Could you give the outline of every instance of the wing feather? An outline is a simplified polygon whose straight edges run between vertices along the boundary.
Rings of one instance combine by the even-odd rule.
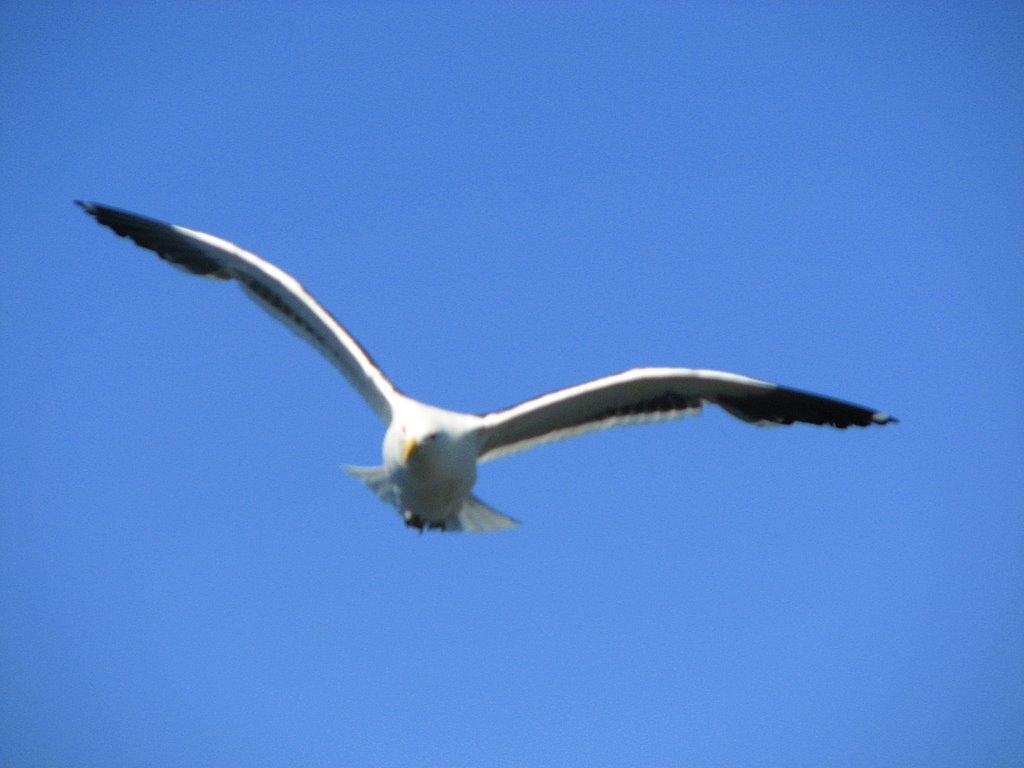
[[[293,277],[273,264],[229,242],[207,234],[99,204],[75,201],[89,214],[116,233],[155,253],[173,266],[198,276],[226,280],[235,279],[258,304],[321,352],[350,382],[385,422],[391,421],[392,401],[399,393],[371,357],[343,326]]]
[[[482,415],[482,425],[479,432],[479,460],[489,460],[547,442],[615,426],[673,419],[699,412],[704,402],[717,404],[733,415],[753,424],[788,424],[799,422],[842,428],[896,422],[890,415],[850,403],[783,387],[764,381],[722,371],[676,368],[638,368],[546,394],[507,409]]]

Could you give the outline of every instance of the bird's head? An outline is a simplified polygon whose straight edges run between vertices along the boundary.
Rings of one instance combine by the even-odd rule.
[[[404,467],[414,475],[436,479],[443,476],[470,475],[476,460],[476,444],[473,433],[462,423],[469,418],[425,406],[400,411],[390,426],[385,437],[384,453],[385,463],[397,467]],[[476,424],[470,419],[470,427]]]
[[[437,451],[438,445],[443,440],[439,431],[418,430],[416,431],[407,431],[403,436],[401,447],[402,462],[407,465],[413,462],[420,462],[428,459]]]

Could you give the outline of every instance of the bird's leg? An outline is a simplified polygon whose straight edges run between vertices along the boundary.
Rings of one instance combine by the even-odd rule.
[[[416,528],[422,533],[424,526],[424,521],[410,510],[405,510],[403,514],[406,526]]]

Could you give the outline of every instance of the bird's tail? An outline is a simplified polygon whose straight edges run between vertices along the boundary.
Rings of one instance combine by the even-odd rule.
[[[463,504],[455,523],[449,525],[448,530],[455,531],[480,532],[491,532],[506,529],[518,525],[518,521],[496,511],[474,496],[470,496]]]
[[[481,532],[490,532],[510,528],[518,524],[517,521],[494,510],[474,496],[470,496],[464,503],[457,517],[446,525],[446,531]],[[393,486],[384,467],[365,467],[348,465],[344,467],[346,472],[362,481],[379,499],[391,506],[395,503]]]
[[[392,487],[384,466],[369,467],[346,465],[342,468],[350,475],[359,479],[381,500],[389,504],[393,503],[393,496]]]

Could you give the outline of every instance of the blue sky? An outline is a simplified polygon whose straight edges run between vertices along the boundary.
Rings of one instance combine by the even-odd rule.
[[[1024,15],[1019,4],[693,4],[346,5],[342,4],[5,4],[0,25],[0,154],[5,172],[0,257],[4,434],[0,449],[0,763],[11,766],[350,765],[1018,766],[1024,761],[1024,479],[1021,405],[1024,224]],[[416,535],[339,467],[377,461],[382,425],[333,369],[232,287],[188,278],[97,226],[70,204],[75,197],[100,201],[228,237],[289,269],[350,328],[405,392],[446,407],[481,412],[634,365],[718,367],[848,399],[898,414],[901,425],[872,430],[755,429],[710,408],[698,419],[587,436],[483,466],[477,493],[524,525],[494,536]]]

